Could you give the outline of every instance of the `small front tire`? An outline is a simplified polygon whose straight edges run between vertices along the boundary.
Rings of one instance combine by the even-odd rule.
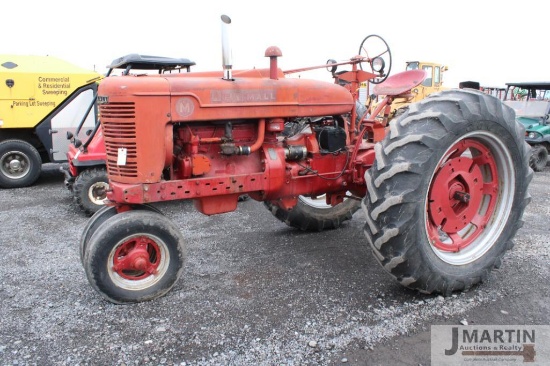
[[[107,300],[115,304],[135,303],[151,300],[164,295],[173,287],[181,274],[185,257],[184,240],[179,230],[170,220],[158,213],[140,210],[122,212],[105,220],[90,238],[84,258],[84,268],[90,285]]]
[[[107,173],[105,168],[93,168],[82,171],[76,178],[73,184],[73,194],[74,200],[80,208],[86,215],[91,216],[101,208],[104,206],[106,197],[107,199],[106,193],[109,188]]]
[[[114,206],[104,206],[97,210],[88,221],[81,235],[79,246],[79,251],[81,263],[84,264],[84,258],[89,239],[102,224],[108,219],[116,215],[117,213],[117,208]],[[162,214],[160,210],[155,207],[148,204],[142,204],[140,205],[133,205],[131,210],[143,210],[157,213]]]

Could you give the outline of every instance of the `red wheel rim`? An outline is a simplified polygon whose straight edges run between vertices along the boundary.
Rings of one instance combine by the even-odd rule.
[[[157,273],[158,267],[161,261],[161,252],[159,246],[150,238],[146,236],[139,236],[130,239],[122,243],[116,250],[113,260],[113,271],[123,278],[130,280],[140,280]]]
[[[473,243],[482,233],[493,215],[497,201],[499,181],[496,161],[490,150],[481,142],[471,139],[465,139],[453,145],[446,157],[441,163],[435,173],[428,193],[427,214],[427,229],[430,242],[437,249],[448,252],[457,252]]]

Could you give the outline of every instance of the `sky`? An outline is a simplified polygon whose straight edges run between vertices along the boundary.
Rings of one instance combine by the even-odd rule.
[[[405,70],[405,61],[429,61],[447,65],[449,70],[444,74],[444,86],[456,88],[461,81],[478,81],[484,86],[504,86],[506,82],[533,81],[550,81],[550,41],[548,37],[550,24],[550,0],[526,0],[519,2],[496,0],[355,1],[343,0],[334,2],[298,0],[256,1],[240,0],[171,1],[143,2],[95,0],[89,2],[62,0],[23,0],[3,2],[0,8],[3,33],[0,43],[0,54],[37,55],[55,56],[87,69],[104,73],[112,60],[129,53],[188,58],[196,62],[195,71],[222,70],[221,41],[221,14],[231,17],[230,30],[234,69],[266,68],[270,64],[264,53],[269,46],[278,46],[283,52],[278,65],[284,70],[324,64],[329,59],[344,61],[358,54],[361,42],[367,35],[376,34],[385,39],[392,53],[392,74]],[[301,73],[299,77],[330,80],[330,73],[318,71]]]

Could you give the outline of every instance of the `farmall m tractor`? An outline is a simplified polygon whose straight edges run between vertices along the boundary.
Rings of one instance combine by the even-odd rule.
[[[491,96],[472,90],[450,90],[435,94],[413,105],[402,115],[387,124],[392,99],[406,95],[426,77],[422,70],[407,71],[388,77],[392,57],[386,42],[374,34],[363,40],[358,55],[346,60],[298,70],[282,71],[278,66],[279,48],[270,46],[264,54],[270,61],[267,69],[232,70],[228,42],[223,42],[224,69],[217,72],[199,72],[187,74],[126,76],[107,78],[100,84],[98,98],[106,149],[109,184],[108,204],[90,218],[80,240],[81,259],[89,282],[105,299],[114,303],[130,303],[154,299],[168,292],[179,278],[185,258],[185,240],[177,227],[150,203],[171,200],[193,200],[196,209],[207,216],[236,210],[239,195],[245,194],[262,203],[279,220],[297,229],[318,231],[337,228],[362,207],[366,215],[365,240],[384,269],[404,286],[426,293],[448,294],[467,289],[486,278],[512,244],[512,239],[522,224],[522,216],[529,199],[527,188],[533,173],[528,166],[529,150],[523,138],[523,129],[515,120],[513,110]],[[373,93],[386,96],[375,110],[367,110],[357,102],[360,82],[375,84]],[[335,78],[335,83],[288,77],[292,72],[327,68]],[[231,19],[222,15],[222,28],[228,27]],[[344,72],[335,72],[338,67],[349,68]]]

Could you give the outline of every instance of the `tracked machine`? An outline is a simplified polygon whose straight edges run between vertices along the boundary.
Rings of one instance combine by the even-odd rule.
[[[121,304],[150,300],[166,294],[180,277],[185,261],[185,240],[178,227],[152,203],[173,200],[192,200],[197,210],[208,216],[236,210],[239,195],[246,194],[260,202],[279,220],[297,229],[317,231],[338,228],[362,207],[366,215],[365,240],[384,269],[404,286],[426,293],[449,294],[467,289],[485,279],[511,246],[529,199],[527,189],[532,173],[528,165],[529,149],[524,140],[522,126],[515,121],[513,110],[492,96],[472,90],[451,90],[433,94],[408,108],[406,112],[387,123],[393,99],[407,95],[427,77],[422,70],[407,71],[390,76],[391,53],[386,41],[374,34],[362,41],[357,55],[345,60],[284,72],[279,66],[280,48],[271,46],[264,52],[270,63],[267,69],[233,70],[228,37],[223,36],[223,70],[173,75],[124,76],[104,79],[99,87],[98,98],[106,150],[109,185],[108,204],[89,219],[80,240],[81,260],[91,286],[108,301]],[[385,97],[373,111],[358,102],[358,87],[367,81],[373,88],[372,92]],[[295,74],[327,67],[335,83],[291,77]],[[222,15],[222,30],[230,26],[230,18]]]

